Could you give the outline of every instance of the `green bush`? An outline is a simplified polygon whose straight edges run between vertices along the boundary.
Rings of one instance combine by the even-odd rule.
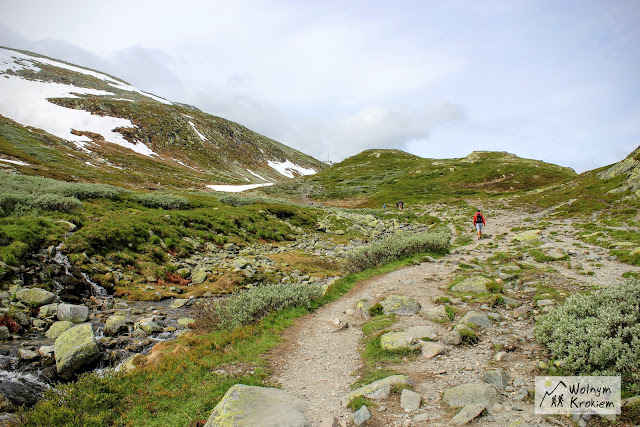
[[[415,234],[401,233],[386,237],[379,241],[374,242],[362,248],[349,252],[345,261],[345,268],[350,272],[357,272],[376,267],[384,264],[404,257],[427,252],[443,253],[448,249],[451,236],[451,232],[448,227],[439,227],[434,231]]]
[[[31,206],[39,209],[53,211],[68,212],[74,209],[82,206],[82,202],[74,197],[69,197],[53,194],[43,194],[31,201]]]
[[[618,375],[622,377],[623,389],[636,393],[640,392],[640,311],[639,307],[640,295],[640,280],[632,279],[619,286],[605,288],[590,294],[576,294],[567,299],[563,305],[542,318],[535,326],[535,335],[538,341],[544,344],[555,358],[563,361],[563,367],[566,372],[584,375]]]
[[[232,329],[239,326],[255,323],[271,312],[294,306],[310,307],[311,303],[321,297],[323,292],[322,287],[318,285],[304,285],[272,284],[253,288],[235,293],[230,297],[200,304],[194,309],[197,322],[193,327],[200,330],[211,330]]]
[[[151,208],[160,208],[168,210],[182,209],[187,208],[190,206],[189,200],[182,196],[164,193],[143,193],[134,195],[134,199],[144,206]]]

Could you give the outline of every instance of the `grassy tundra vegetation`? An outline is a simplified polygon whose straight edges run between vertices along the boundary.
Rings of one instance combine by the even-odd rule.
[[[284,244],[302,234],[317,232],[317,225],[333,208],[350,207],[375,216],[425,224],[437,223],[439,219],[421,214],[420,206],[437,203],[472,212],[476,202],[501,208],[551,210],[556,218],[572,218],[584,241],[596,241],[628,263],[639,264],[640,260],[629,247],[640,246],[637,215],[638,202],[609,191],[622,185],[624,177],[602,180],[595,178],[596,171],[578,175],[565,168],[522,159],[503,153],[474,153],[465,159],[429,160],[390,150],[369,150],[318,174],[252,192],[253,198],[184,191],[144,193],[112,186],[72,183],[0,173],[0,238],[3,244],[0,254],[7,269],[17,266],[37,250],[63,241],[71,223],[78,229],[65,241],[64,247],[74,265],[88,270],[99,283],[128,298],[155,299],[158,295],[144,290],[144,278],[150,275],[161,278],[175,272],[166,254],[184,258],[210,245],[236,244],[240,246],[258,242]],[[160,345],[129,374],[83,375],[76,381],[48,391],[45,399],[22,414],[24,425],[194,425],[204,419],[229,387],[237,383],[263,386],[269,374],[263,354],[279,342],[279,333],[300,316],[339,297],[362,279],[389,271],[420,259],[426,253],[436,256],[447,252],[450,239],[447,229],[435,226],[430,233],[413,237],[399,236],[372,244],[351,254],[344,263],[319,263],[301,254],[289,254],[278,260],[295,269],[296,265],[313,266],[320,277],[343,276],[324,293],[317,286],[278,288],[263,276],[263,285],[235,294],[225,302],[200,306],[194,333]],[[376,332],[389,326],[392,319],[380,317],[373,320],[367,333],[372,338],[367,358],[373,362],[394,356],[380,354],[375,344]],[[196,296],[208,291],[230,292],[243,287],[247,278],[233,276],[230,283],[215,283],[213,288],[191,287],[190,292]],[[327,234],[322,237],[340,243],[363,236],[343,218],[343,234]],[[108,271],[116,266],[126,269],[125,277],[116,284]],[[405,201],[406,211],[382,210],[382,204],[392,205],[400,199]],[[496,254],[496,262],[516,260],[523,254]],[[216,372],[216,367],[232,368],[226,376]],[[385,374],[371,366],[371,378]],[[159,297],[174,296],[167,287]],[[632,373],[626,377],[637,385],[637,375]],[[631,246],[618,247],[619,240],[629,241]],[[458,244],[464,244],[464,237],[459,233]],[[526,249],[535,256],[535,247]],[[303,198],[304,204],[292,203]]]

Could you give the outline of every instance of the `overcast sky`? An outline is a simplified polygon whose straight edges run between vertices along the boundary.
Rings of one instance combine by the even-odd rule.
[[[337,161],[368,148],[396,148],[427,158],[463,157],[475,150],[496,150],[571,167],[579,173],[619,161],[640,145],[640,1],[636,0],[417,0],[413,1],[339,0],[235,0],[231,1],[173,0],[84,1],[80,0],[0,0],[0,45],[26,49],[110,73],[142,89],[237,122],[321,160]]]

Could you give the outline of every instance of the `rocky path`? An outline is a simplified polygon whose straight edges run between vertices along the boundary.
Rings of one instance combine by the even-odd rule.
[[[507,307],[497,308],[468,303],[464,300],[454,302],[459,315],[471,310],[494,314],[493,326],[479,330],[479,344],[472,346],[465,345],[449,346],[447,354],[431,358],[422,357],[408,358],[399,365],[390,367],[409,376],[414,382],[413,390],[423,396],[420,409],[409,412],[401,408],[399,395],[395,394],[370,409],[373,415],[366,426],[449,426],[455,412],[440,399],[447,388],[470,382],[481,383],[488,369],[501,368],[509,375],[509,384],[501,392],[500,402],[492,406],[474,421],[474,425],[544,425],[563,425],[561,421],[535,415],[526,393],[533,389],[537,363],[544,354],[533,338],[533,320],[529,312],[539,313],[544,307],[537,307],[534,300],[535,284],[552,285],[566,295],[581,286],[597,284],[612,285],[621,282],[623,272],[640,270],[608,258],[601,249],[577,242],[571,223],[558,221],[546,225],[539,249],[548,253],[570,254],[569,261],[538,264],[526,254],[523,261],[533,265],[542,272],[537,283],[520,283],[507,287],[505,295],[518,300],[521,307],[515,310]],[[527,215],[508,212],[489,214],[485,238],[456,249],[453,253],[435,261],[409,267],[359,283],[344,297],[299,320],[285,335],[285,342],[273,352],[270,359],[274,373],[272,381],[285,390],[310,402],[311,408],[305,413],[315,426],[336,416],[341,425],[351,425],[351,411],[341,406],[340,401],[357,379],[362,363],[359,352],[361,344],[363,320],[354,309],[357,302],[364,299],[376,302],[392,294],[416,298],[422,307],[421,314],[436,306],[434,301],[437,296],[448,295],[448,285],[468,264],[481,265],[485,274],[499,275],[486,260],[498,251],[513,251],[513,228],[522,226]],[[428,325],[434,328],[440,337],[448,333],[453,324],[433,322],[421,315],[399,316],[392,330],[403,330],[412,326]],[[468,234],[472,233],[470,223]]]

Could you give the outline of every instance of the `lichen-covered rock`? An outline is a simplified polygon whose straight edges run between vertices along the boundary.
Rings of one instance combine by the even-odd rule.
[[[354,398],[361,396],[368,396],[373,394],[378,389],[388,386],[412,386],[413,382],[407,375],[394,375],[376,381],[367,385],[361,387],[351,392],[341,399],[342,406],[347,407]]]
[[[438,305],[436,306],[423,308],[420,313],[421,316],[425,318],[436,322],[445,320],[449,319],[448,318],[445,305]]]
[[[405,349],[411,349],[416,348],[417,339],[405,332],[389,332],[384,334],[380,338],[380,345],[383,350],[391,351],[395,351]]]
[[[233,427],[237,426],[256,427],[311,427],[311,423],[306,418],[303,413],[308,408],[308,403],[282,390],[277,389],[236,384],[227,391],[220,402],[216,406],[207,421],[204,427]]]
[[[159,333],[164,331],[163,327],[159,325],[151,319],[144,318],[146,319],[141,319],[135,324],[134,328],[143,330],[147,336],[151,335],[155,333]]]
[[[58,321],[53,323],[45,333],[46,338],[54,339],[58,338],[62,333],[70,329],[74,326],[74,323],[69,321]]]
[[[483,405],[487,407],[498,401],[498,392],[496,388],[490,384],[480,383],[467,383],[445,390],[442,400],[449,405],[455,407],[464,407],[468,405]]]
[[[180,298],[178,299],[174,299],[170,304],[170,308],[174,308],[175,309],[180,308],[186,305],[189,300],[190,299],[184,299]]]
[[[352,420],[355,426],[359,427],[365,424],[372,416],[371,412],[369,410],[366,405],[363,405],[352,416]]]
[[[422,349],[421,349],[423,357],[430,359],[438,355],[447,353],[447,347],[439,343],[433,342],[426,342],[422,344]]]
[[[455,330],[453,330],[446,334],[442,337],[442,343],[446,345],[458,345],[462,343],[462,337],[459,331]]]
[[[27,305],[31,307],[39,307],[51,303],[55,300],[56,296],[55,294],[49,291],[39,288],[28,288],[26,289],[22,289],[15,293],[16,299]]]
[[[10,338],[11,336],[11,334],[7,326],[0,326],[0,340],[5,340]]]
[[[182,326],[189,326],[197,321],[196,320],[196,319],[189,317],[182,317],[184,318],[179,318],[177,321],[178,324]]]
[[[516,240],[523,242],[529,242],[536,241],[541,239],[541,230],[528,230],[522,232],[515,235],[513,239]]]
[[[199,267],[197,267],[191,271],[191,280],[193,284],[202,284],[207,278],[208,272],[205,268]]]
[[[104,329],[104,335],[109,336],[116,336],[120,334],[129,332],[129,325],[133,322],[125,316],[121,315],[111,315],[106,321]]]
[[[87,322],[89,315],[89,307],[82,305],[64,304],[60,304],[58,308],[58,315],[57,313],[58,320],[65,321],[69,321],[74,323],[78,323]]]
[[[451,289],[452,291],[457,292],[483,293],[487,292],[487,285],[493,281],[491,279],[481,276],[472,276],[455,285]]]
[[[39,309],[38,315],[37,317],[42,319],[44,318],[48,318],[57,316],[59,306],[60,305],[56,303],[52,303],[50,304],[42,305]]]
[[[403,389],[401,395],[400,404],[403,409],[409,412],[417,410],[420,406],[422,402],[422,396],[418,393],[408,389]]]
[[[408,328],[405,332],[413,338],[418,339],[431,340],[435,340],[438,336],[435,330],[432,326],[426,325],[419,326],[415,326]]]
[[[398,295],[391,295],[380,302],[381,305],[385,314],[412,315],[416,314],[420,311],[421,305],[417,300],[411,297]]]
[[[56,363],[56,368],[59,376],[65,379],[69,379],[75,374],[89,367],[96,362],[100,355],[99,349],[90,323],[77,325],[61,334],[56,340],[54,344],[54,352]]]
[[[496,369],[492,369],[487,371],[483,377],[483,381],[494,386],[500,390],[504,390],[508,384],[510,379],[508,373],[502,369],[498,368]]]

